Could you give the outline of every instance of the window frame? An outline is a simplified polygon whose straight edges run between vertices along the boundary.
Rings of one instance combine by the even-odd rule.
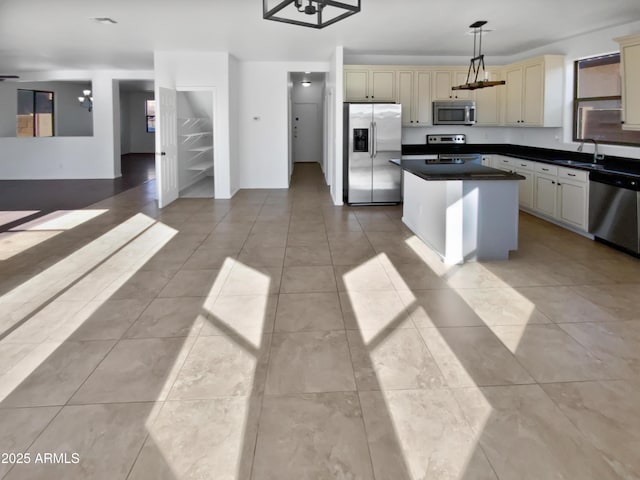
[[[156,131],[155,126],[155,121],[156,115],[150,115],[148,114],[149,108],[149,102],[154,102],[154,112],[155,110],[155,99],[146,99],[145,102],[145,124],[146,132],[149,133],[154,133],[154,135]],[[150,119],[153,119],[154,127],[153,125],[153,130],[150,130],[149,123]]]
[[[613,52],[611,53],[578,59],[574,61],[573,95],[573,107],[572,130],[572,138],[574,142],[580,143],[586,140],[577,137],[578,130],[577,126],[578,122],[578,110],[581,102],[600,101],[605,101],[609,100],[614,101],[618,100],[622,103],[622,95],[589,97],[578,97],[579,77],[579,63],[588,60],[592,60],[603,57],[612,56],[617,56],[619,65],[621,63],[620,52]],[[640,143],[620,142],[605,140],[598,140],[598,144],[609,145],[629,146],[636,147],[640,146]]]
[[[55,110],[55,91],[50,91],[40,90],[24,88],[18,88],[16,91],[16,96],[19,95],[19,91],[26,91],[32,93],[32,108],[34,117],[33,126],[33,135],[30,137],[20,137],[23,138],[48,138],[55,137],[56,133]],[[51,95],[51,130],[52,134],[50,136],[46,136],[36,135],[37,122],[35,120],[35,116],[37,115],[36,108],[36,93],[43,93]],[[18,115],[16,111],[16,116]]]

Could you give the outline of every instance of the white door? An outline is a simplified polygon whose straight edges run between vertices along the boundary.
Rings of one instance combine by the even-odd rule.
[[[318,110],[318,105],[314,103],[294,103],[292,119],[293,123],[293,158],[294,162],[320,162],[321,156],[321,150],[322,128],[319,121]]]
[[[176,94],[175,90],[160,87],[156,104],[157,112],[156,155],[156,184],[159,209],[163,208],[178,198],[179,194],[177,145],[177,123]]]

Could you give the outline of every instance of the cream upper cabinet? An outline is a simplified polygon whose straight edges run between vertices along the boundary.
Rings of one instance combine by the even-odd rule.
[[[457,90],[453,91],[454,99],[469,100],[475,100],[475,95],[474,91],[468,90]],[[453,85],[454,86],[462,85],[467,83],[468,74],[468,70],[464,71],[454,72],[453,76],[454,80]]]
[[[425,126],[431,124],[431,73],[419,71],[399,71],[397,83],[398,87],[398,101],[402,106],[402,122],[403,126]]]
[[[504,115],[504,125],[547,127],[562,127],[562,116],[564,77],[564,56],[556,55],[550,55],[541,57],[521,63],[510,65],[504,68],[504,77],[506,81]]]
[[[500,98],[505,89],[505,86],[496,86],[488,88],[478,89],[475,92],[477,125],[484,126],[495,126],[500,125]],[[496,81],[500,80],[500,72],[492,71],[487,73],[489,81]]]
[[[640,34],[614,39],[620,44],[621,58],[622,90],[622,117],[624,130],[640,130]]]
[[[369,96],[369,70],[345,70],[344,74],[345,92],[345,101],[367,101]]]
[[[396,71],[393,69],[373,69],[366,67],[360,68],[345,68],[344,73],[345,95],[345,101],[370,102],[396,102]]]
[[[433,100],[467,100],[473,98],[473,93],[468,90],[452,90],[452,86],[455,86],[467,83],[467,70],[463,71],[437,71],[433,72]]]
[[[448,100],[453,99],[453,91],[451,90],[452,82],[452,72],[448,71],[437,71],[433,73],[433,95],[432,97],[434,101],[439,100]]]

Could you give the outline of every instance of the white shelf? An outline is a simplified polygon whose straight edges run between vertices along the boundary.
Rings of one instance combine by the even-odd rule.
[[[206,146],[196,147],[188,149],[187,151],[192,152],[198,152],[202,153],[213,149],[213,145],[208,145]]]
[[[188,167],[187,170],[192,171],[197,171],[201,172],[213,168],[213,165],[211,161],[202,161],[193,164]]]
[[[212,135],[212,132],[195,132],[197,133],[180,134],[181,137],[191,138],[195,137],[208,136]]]

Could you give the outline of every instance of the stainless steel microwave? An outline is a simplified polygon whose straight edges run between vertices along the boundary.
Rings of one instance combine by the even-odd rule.
[[[472,125],[476,123],[476,105],[474,101],[456,100],[450,101],[439,101],[433,102],[433,125]]]

